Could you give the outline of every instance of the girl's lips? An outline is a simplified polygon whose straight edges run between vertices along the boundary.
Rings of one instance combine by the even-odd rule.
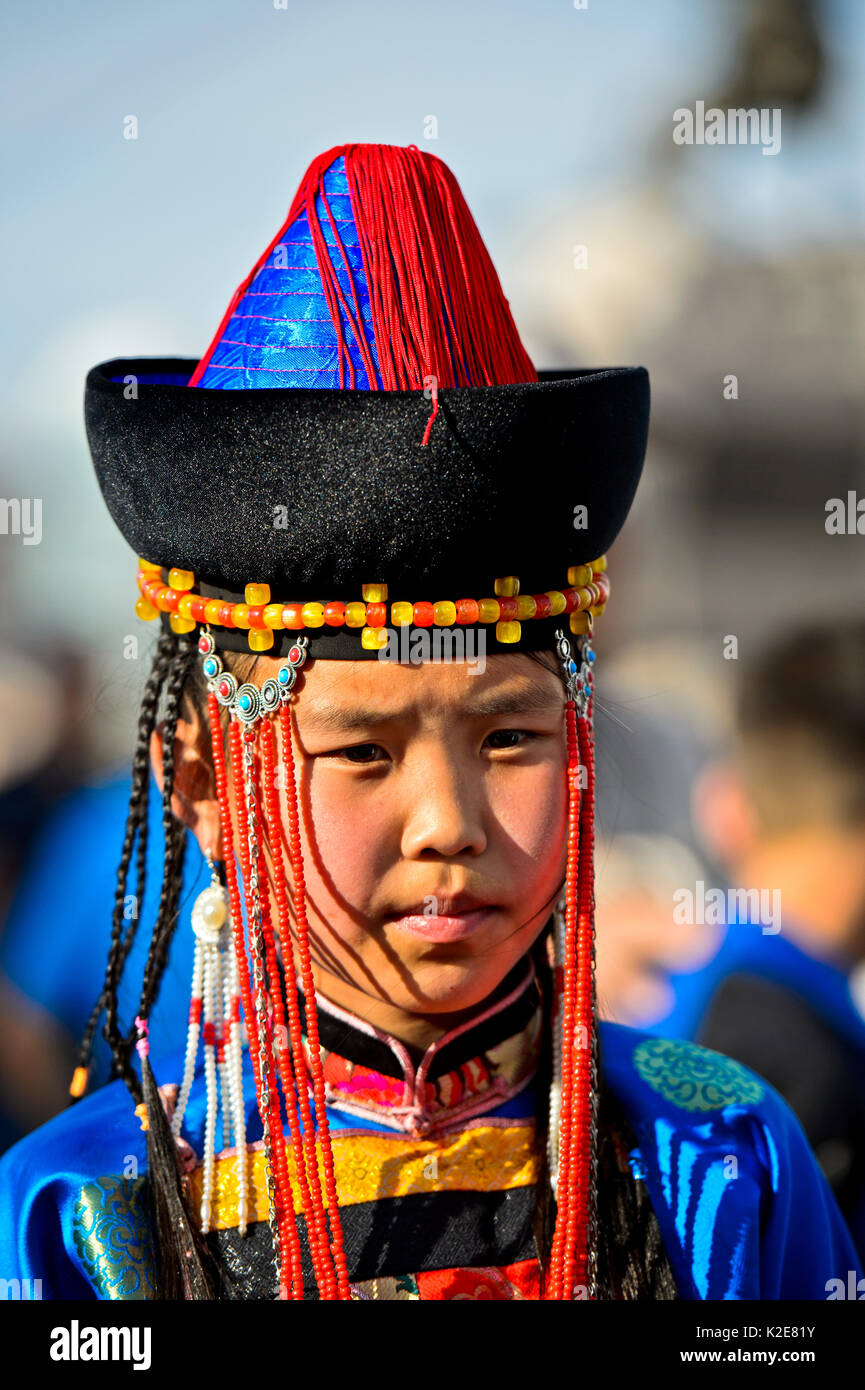
[[[421,915],[413,914],[394,919],[393,924],[399,929],[417,937],[433,942],[455,942],[467,939],[476,933],[496,910],[492,907],[486,906],[453,915]]]

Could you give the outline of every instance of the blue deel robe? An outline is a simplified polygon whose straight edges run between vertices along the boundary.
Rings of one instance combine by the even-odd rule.
[[[632,1169],[647,1185],[681,1298],[698,1300],[865,1298],[865,1281],[848,1231],[795,1117],[773,1089],[745,1066],[686,1041],[666,1039],[616,1024],[600,1024],[602,1064],[607,1082],[621,1101],[638,1141],[630,1156]],[[150,1236],[135,1197],[145,1164],[145,1141],[125,1085],[115,1081],[23,1139],[0,1160],[0,1278],[22,1281],[20,1294],[47,1299],[100,1298],[142,1299],[152,1295]],[[204,1121],[204,1089],[200,1075],[193,1090],[184,1130],[199,1154]],[[329,1113],[332,1129],[354,1129],[362,1155],[365,1127],[335,1108]],[[483,1120],[505,1125],[513,1103]],[[261,1135],[250,1106],[249,1141]]]

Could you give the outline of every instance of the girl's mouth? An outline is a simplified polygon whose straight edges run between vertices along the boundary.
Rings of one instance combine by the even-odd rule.
[[[400,930],[420,938],[433,942],[455,942],[470,938],[488,921],[496,909],[488,904],[461,912],[446,914],[408,914],[392,920],[392,924]]]

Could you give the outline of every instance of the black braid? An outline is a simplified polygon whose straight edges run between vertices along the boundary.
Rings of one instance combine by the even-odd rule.
[[[134,1026],[126,1036],[121,1031],[118,1014],[118,991],[126,944],[121,938],[126,879],[132,846],[128,827],[115,902],[113,941],[106,979],[105,1022],[103,1033],[112,1051],[114,1076],[121,1076],[138,1102],[141,1098],[140,1084],[129,1060],[135,1036]],[[174,743],[185,670],[195,650],[193,643],[166,635],[169,644],[168,651],[163,762],[165,766],[163,803],[171,801],[174,779]],[[166,837],[162,888],[156,924],[148,955],[147,973],[154,951],[154,944],[163,937],[166,904],[176,903],[180,888],[177,849],[177,824],[173,819],[168,823],[163,815]],[[141,813],[146,819],[148,800],[148,778],[146,772],[142,774]],[[134,938],[135,918],[127,935]],[[162,639],[158,652],[164,648]]]
[[[89,1069],[97,1025],[110,997],[114,999],[140,920],[146,881],[147,817],[150,771],[150,741],[156,722],[159,700],[175,646],[174,639],[162,633],[156,650],[152,668],[144,690],[138,724],[136,744],[132,765],[132,785],[120,864],[118,869],[112,925],[112,936],[106,977],[83,1034],[77,1061],[78,1066]],[[124,937],[123,928],[129,869],[136,833],[139,839],[136,866],[136,910]]]
[[[175,776],[175,747],[177,727],[185,686],[197,649],[196,644],[187,638],[174,639],[175,653],[166,689],[162,754],[163,776],[162,817],[165,846],[163,881],[156,922],[144,971],[138,1014],[147,1019],[156,997],[177,923],[186,841],[186,830],[174,815],[171,805]],[[125,1042],[129,1048],[135,1042],[134,1024]]]

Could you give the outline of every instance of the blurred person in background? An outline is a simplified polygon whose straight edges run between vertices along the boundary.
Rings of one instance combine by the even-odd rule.
[[[865,622],[854,621],[800,628],[765,651],[742,684],[734,755],[705,769],[695,788],[696,815],[711,851],[725,865],[740,904],[775,901],[781,908],[767,923],[763,910],[729,915],[720,947],[710,964],[694,976],[671,980],[672,989],[704,994],[706,1003],[695,1039],[746,1064],[771,1082],[796,1112],[861,1249],[865,1249]]]
[[[79,786],[46,809],[22,869],[0,940],[0,1105],[3,1117],[0,1149],[62,1110],[69,1101],[69,1085],[82,1038],[88,1027],[96,1031],[91,1065],[93,1086],[104,1083],[110,1077],[110,1054],[99,1033],[102,1017],[94,1012],[101,992],[111,933],[111,909],[117,882],[117,860],[130,793],[128,773]],[[142,904],[130,893],[123,908],[126,922],[136,929],[129,954],[129,971],[142,970],[151,921],[156,913],[164,850],[158,790],[151,784],[149,817],[153,830],[146,848],[148,870]],[[190,938],[179,932],[172,943],[157,1009],[163,1021],[157,1039],[171,1050],[182,1045],[184,1029],[176,1024],[186,1009],[192,954]],[[203,860],[194,837],[188,835],[181,906],[195,896],[206,879]],[[121,980],[120,1003],[125,1015],[135,1009],[129,984]]]

